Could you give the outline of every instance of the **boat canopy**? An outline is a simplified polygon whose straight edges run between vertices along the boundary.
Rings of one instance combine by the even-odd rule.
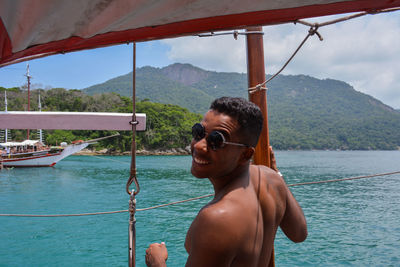
[[[0,146],[3,147],[10,147],[31,146],[44,145],[38,140],[26,140],[22,142],[10,142],[0,143]]]
[[[164,0],[160,1],[138,0],[91,0],[81,1],[59,0],[37,0],[33,1],[21,0],[0,0],[0,67],[21,61],[53,54],[69,52],[129,42],[151,40],[196,34],[204,32],[243,28],[256,25],[267,25],[290,22],[303,18],[362,11],[371,11],[396,7],[400,7],[400,0],[293,0],[277,1],[255,0],[250,1],[234,0]]]

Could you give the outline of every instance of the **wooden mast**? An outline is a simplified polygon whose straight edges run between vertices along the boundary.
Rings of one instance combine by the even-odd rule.
[[[248,32],[246,40],[247,46],[247,64],[248,84],[248,88],[254,87],[266,81],[264,59],[263,40],[262,27],[249,27],[245,30]],[[255,153],[253,157],[253,163],[257,165],[263,165],[271,167],[271,162],[269,150],[268,112],[267,111],[267,94],[266,90],[260,90],[249,93],[249,100],[259,106],[262,112],[264,119],[263,128],[257,145],[255,149]],[[267,267],[274,267],[274,250],[272,250],[271,259]]]
[[[247,32],[257,32],[247,34],[247,62],[248,84],[249,88],[265,82],[266,77],[265,72],[264,59],[263,42],[262,27],[252,27],[247,29]],[[259,106],[262,112],[264,119],[264,123],[260,138],[258,142],[253,160],[254,164],[260,165],[271,166],[270,162],[269,147],[268,117],[267,106],[267,97],[266,90],[259,90],[249,94],[249,100]]]

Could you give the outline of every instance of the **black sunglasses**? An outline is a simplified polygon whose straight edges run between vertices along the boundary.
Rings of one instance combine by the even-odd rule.
[[[217,131],[212,131],[212,132],[208,134],[206,138],[207,144],[212,150],[216,150],[223,147],[227,144],[228,145],[234,145],[238,146],[249,147],[249,145],[237,143],[229,142],[225,141],[225,137],[224,136],[221,132]],[[205,137],[206,133],[205,134],[205,129],[203,125],[199,123],[197,123],[192,126],[192,135],[194,140],[199,141]]]

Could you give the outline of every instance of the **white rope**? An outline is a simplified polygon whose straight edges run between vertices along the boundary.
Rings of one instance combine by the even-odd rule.
[[[256,86],[248,88],[249,93],[252,94],[257,91],[264,90],[268,89],[264,86],[273,79],[283,71],[290,62],[305,43],[309,37],[315,34],[319,37],[320,41],[323,41],[323,38],[317,30],[322,27],[353,19],[363,16],[368,15],[373,15],[381,13],[386,13],[390,12],[399,11],[400,8],[389,8],[391,9],[376,10],[378,11],[363,12],[348,16],[343,17],[333,20],[328,21],[321,23],[312,23],[302,20],[298,20],[294,21],[295,25],[297,23],[305,25],[310,27],[309,31],[307,35],[291,56],[286,62],[280,70],[273,75],[267,80],[262,83],[256,85]]]
[[[98,215],[113,214],[118,213],[129,212],[129,210],[117,210],[119,211],[99,212],[88,213],[74,214],[65,214],[45,215],[23,214],[0,214],[0,216],[5,217],[64,217],[85,216]],[[369,175],[362,176],[352,177],[337,179],[326,180],[311,182],[298,183],[294,184],[289,184],[288,187],[291,187],[305,185],[311,185],[315,184],[328,183],[344,181],[372,178],[382,176],[387,176],[396,174],[400,174],[400,171],[396,171],[394,172],[384,173]],[[200,196],[184,200],[168,203],[140,209],[136,209],[136,211],[145,211],[158,208],[163,207],[174,205],[186,202],[197,200],[214,196],[214,194],[208,194],[206,195]]]
[[[100,159],[105,160],[112,161],[124,164],[128,164],[129,166],[130,162],[126,162],[112,159],[108,158],[105,158],[101,156],[89,155],[89,156]]]

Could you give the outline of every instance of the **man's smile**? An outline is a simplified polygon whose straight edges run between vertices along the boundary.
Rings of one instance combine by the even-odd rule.
[[[194,162],[201,165],[205,165],[210,164],[210,161],[204,160],[199,158],[195,156],[193,156],[193,158]]]

